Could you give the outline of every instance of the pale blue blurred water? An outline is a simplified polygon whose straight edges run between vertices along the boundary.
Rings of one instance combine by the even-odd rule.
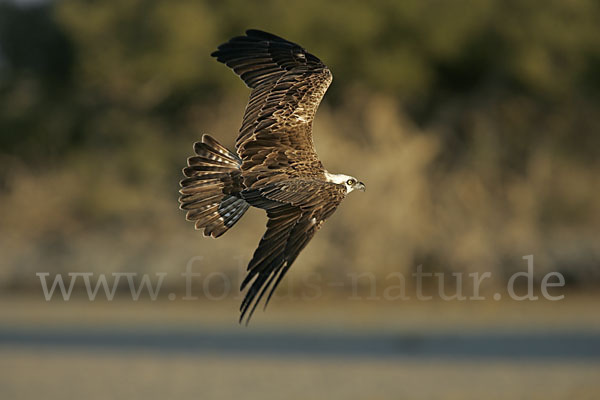
[[[492,333],[488,332],[466,333],[402,333],[386,332],[382,333],[320,332],[298,332],[291,330],[263,331],[243,328],[222,330],[172,330],[153,327],[137,327],[133,330],[120,328],[100,331],[76,327],[53,330],[37,330],[30,328],[0,328],[0,346],[38,348],[55,348],[127,351],[150,351],[174,353],[194,353],[228,355],[257,355],[283,357],[353,357],[383,359],[397,358],[438,359],[540,359],[600,361],[600,334],[587,332],[546,332]]]

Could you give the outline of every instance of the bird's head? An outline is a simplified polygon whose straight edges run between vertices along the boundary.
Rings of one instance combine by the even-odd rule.
[[[348,194],[354,190],[360,190],[364,192],[367,189],[363,182],[359,181],[357,178],[350,176],[342,174],[332,174],[326,171],[325,175],[327,181],[345,186]]]

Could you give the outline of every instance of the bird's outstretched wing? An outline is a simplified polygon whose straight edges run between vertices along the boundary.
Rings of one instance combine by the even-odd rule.
[[[247,187],[260,186],[265,178],[270,181],[286,179],[291,176],[308,176],[316,171],[322,171],[323,167],[315,153],[312,136],[312,122],[316,111],[327,89],[332,81],[332,75],[328,68],[316,57],[296,44],[274,35],[256,30],[248,30],[245,36],[236,37],[221,45],[212,55],[219,61],[233,69],[252,90],[238,138],[236,142],[236,149],[243,162],[244,179]]]
[[[251,282],[252,283],[240,307],[241,314],[240,323],[249,311],[246,322],[248,322],[261,299],[269,287],[272,287],[265,303],[266,306],[279,283],[299,254],[321,226],[325,219],[331,215],[346,195],[345,190],[339,185],[326,182],[306,179],[295,179],[275,183],[260,189],[251,189],[242,193],[244,198],[248,203],[267,209],[268,221],[266,230],[248,266],[248,273],[241,285],[241,291]]]

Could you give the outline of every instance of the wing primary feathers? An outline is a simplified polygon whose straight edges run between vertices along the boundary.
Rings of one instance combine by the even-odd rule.
[[[269,304],[270,300],[279,284],[287,272],[291,265],[291,263],[286,261],[286,265],[280,269],[276,280],[266,300],[264,305],[263,310],[266,309],[267,305]]]
[[[242,323],[243,319],[259,289],[262,287],[259,294],[254,303],[246,320],[245,325],[247,326],[254,312],[271,283],[273,279],[277,274],[277,271],[272,271],[268,279],[265,284],[264,282],[266,278],[262,280],[256,290],[249,293],[249,299],[242,308],[239,322]],[[251,286],[254,287],[254,284]]]

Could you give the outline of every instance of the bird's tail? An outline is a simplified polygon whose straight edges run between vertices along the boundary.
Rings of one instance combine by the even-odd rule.
[[[219,237],[235,224],[243,215],[249,207],[248,203],[238,196],[242,189],[241,160],[237,155],[227,149],[210,136],[205,134],[200,142],[194,143],[195,156],[188,158],[188,166],[182,170],[186,178],[180,182],[181,186],[180,208],[187,211],[186,219],[195,222],[196,229],[204,229],[204,236]]]

